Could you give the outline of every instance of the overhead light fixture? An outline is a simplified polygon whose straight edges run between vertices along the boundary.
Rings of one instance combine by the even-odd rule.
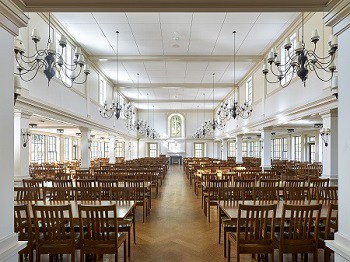
[[[286,130],[288,131],[286,132],[290,133],[294,133],[295,130],[291,128]]]
[[[233,31],[233,86],[234,90],[233,99],[233,105],[229,108],[227,102],[221,104],[220,110],[218,112],[219,115],[231,115],[232,119],[236,119],[240,116],[243,120],[249,118],[252,112],[253,111],[252,106],[248,101],[244,102],[243,105],[239,105],[239,103],[236,98],[236,35],[237,31]]]
[[[271,135],[275,135],[276,133],[275,132],[271,132]]]
[[[82,133],[78,132],[77,131],[76,136],[81,136],[81,134]]]
[[[57,129],[57,133],[62,134],[64,133],[64,129]]]
[[[62,34],[58,43],[62,50],[57,51],[55,41],[51,37],[51,13],[49,13],[48,34],[48,41],[45,49],[38,49],[38,43],[40,42],[41,38],[37,29],[33,29],[31,37],[35,45],[36,54],[32,55],[25,55],[25,49],[22,40],[18,37],[15,38],[14,45],[15,59],[17,63],[16,67],[18,72],[14,75],[18,75],[23,81],[28,82],[34,79],[40,70],[43,70],[49,84],[52,78],[56,75],[66,87],[70,88],[75,84],[83,84],[85,83],[90,72],[89,68],[85,61],[84,55],[82,53],[80,48],[76,47],[73,60],[71,61],[65,61],[63,56],[67,45],[67,38]],[[80,77],[81,73],[85,73],[85,79],[81,82],[76,81]],[[26,80],[23,76],[27,76],[30,75]]]
[[[304,13],[302,13],[302,40],[295,43],[294,47],[289,37],[284,41],[284,48],[287,55],[285,56],[287,60],[283,63],[281,62],[281,58],[276,48],[272,48],[264,65],[262,71],[265,76],[266,81],[270,83],[279,83],[283,88],[289,85],[293,79],[292,74],[296,74],[301,80],[305,86],[308,76],[310,71],[314,71],[317,78],[324,82],[332,81],[336,67],[334,62],[335,58],[335,54],[338,48],[338,41],[337,36],[331,35],[329,42],[329,46],[328,55],[324,57],[316,54],[317,43],[320,39],[319,31],[316,29],[312,31],[311,41],[314,45],[313,50],[306,50],[304,39]],[[270,71],[277,79],[277,81],[268,81],[267,75]],[[324,79],[320,77],[319,69],[322,73],[326,72],[330,75],[329,79]],[[283,79],[286,84],[281,84]],[[275,65],[276,69],[273,69],[273,64]],[[270,69],[268,66],[269,63]]]
[[[29,124],[29,128],[34,129],[32,128],[37,128],[37,124],[31,123]]]
[[[323,124],[321,123],[316,123],[315,125],[314,123],[314,128],[320,129],[323,128]]]
[[[109,106],[107,103],[107,101],[106,100],[102,108],[99,108],[100,115],[104,118],[109,119],[111,119],[114,115],[117,120],[120,118],[123,108],[121,104],[120,103],[120,94],[118,94],[117,97],[117,101],[115,102],[114,98]],[[118,59],[119,55],[119,31],[116,31],[117,37],[117,87],[119,83],[119,63]],[[115,93],[113,90],[113,95],[114,97]]]
[[[330,134],[331,134],[331,130],[328,128],[323,128],[320,130],[320,134],[325,146],[327,147],[328,146],[328,142]]]

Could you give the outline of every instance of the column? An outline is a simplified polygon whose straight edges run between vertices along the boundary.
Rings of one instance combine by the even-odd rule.
[[[64,144],[65,138],[62,134],[60,135],[59,136],[59,151],[60,149],[59,154],[59,161],[63,162],[65,160],[64,157]]]
[[[80,127],[81,137],[80,152],[81,150],[81,168],[84,169],[88,169],[90,166],[90,154],[91,140],[90,136],[91,134],[91,130],[87,128],[83,127]]]
[[[223,139],[222,142],[222,160],[227,160],[228,154],[228,139]]]
[[[338,40],[339,46],[337,67],[338,69],[338,124],[339,122],[338,131],[338,186],[339,190],[338,199],[338,206],[339,210],[338,221],[338,231],[335,235],[335,241],[327,241],[327,246],[335,251],[335,261],[337,262],[350,261],[350,239],[349,206],[349,195],[350,181],[349,170],[350,148],[350,122],[349,118],[350,106],[350,87],[349,89],[350,77],[349,71],[350,63],[350,12],[349,14],[350,6],[349,1],[341,1],[335,5],[324,19],[327,25],[333,27],[333,33],[338,35]],[[330,133],[335,133],[332,129]]]
[[[271,130],[266,130],[264,129],[261,134],[263,141],[262,145],[261,160],[261,166],[263,170],[271,170]]]
[[[30,118],[32,114],[27,112],[21,111],[23,112],[16,112],[14,115],[14,177],[15,181],[21,181],[25,178],[29,178],[29,168],[30,158],[29,160],[30,137],[29,138],[26,145],[24,147],[24,139],[22,135],[22,130],[29,131],[29,126]]]
[[[115,164],[116,161],[115,156],[115,136],[110,136],[109,139],[109,163],[111,164]]]
[[[288,146],[287,153],[287,160],[289,161],[293,160],[292,151],[292,135],[289,135],[287,138],[287,148]]]
[[[320,162],[320,149],[319,151],[320,147],[319,147],[321,140],[320,142],[319,136],[319,132],[317,131],[315,135],[315,162]]]
[[[13,262],[18,261],[18,251],[25,247],[26,242],[19,242],[17,234],[13,232],[14,224],[14,207],[13,203],[14,189],[14,98],[14,76],[13,72],[14,68],[14,36],[18,35],[18,28],[25,26],[28,21],[28,17],[23,14],[11,1],[2,1],[0,7],[0,37],[1,41],[0,56],[0,76],[1,84],[0,107],[0,121],[1,125],[0,132],[0,176],[1,180],[0,187],[0,204],[1,208],[0,221],[0,257],[1,261]]]
[[[332,180],[337,181],[338,177],[338,112],[335,108],[335,110],[331,110],[322,114],[323,124],[323,128],[330,128],[330,134],[328,137],[328,146],[325,146],[324,142],[321,137],[320,141],[322,144],[323,157],[322,160],[323,168],[322,173],[322,177],[326,178],[330,178]]]
[[[243,136],[244,135],[237,135],[236,140],[236,164],[243,164],[242,152]]]

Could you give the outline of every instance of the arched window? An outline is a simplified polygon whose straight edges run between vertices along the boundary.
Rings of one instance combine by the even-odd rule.
[[[173,115],[170,119],[170,137],[174,138],[178,138],[182,137],[182,121],[181,117],[177,115]]]

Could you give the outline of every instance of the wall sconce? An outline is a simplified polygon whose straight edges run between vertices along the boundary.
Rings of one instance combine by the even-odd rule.
[[[21,133],[23,141],[23,147],[26,147],[28,143],[31,136],[31,131],[28,129],[21,129]]]
[[[331,132],[329,128],[323,128],[320,130],[320,134],[325,146],[327,147],[328,145],[328,140]]]
[[[15,76],[14,79],[14,106],[16,103],[16,101],[19,96],[21,96],[21,89],[22,89],[20,77],[19,76]]]
[[[88,140],[88,145],[89,143],[88,149],[91,150],[92,140],[91,136]]]

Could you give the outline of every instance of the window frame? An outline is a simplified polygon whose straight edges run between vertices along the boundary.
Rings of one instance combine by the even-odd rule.
[[[57,137],[55,136],[48,136],[47,139],[48,140],[47,143],[47,161],[51,163],[53,162],[57,162],[58,161],[57,154]]]
[[[107,97],[107,90],[106,81],[100,76],[99,76],[98,93],[98,103],[103,106],[106,101]]]
[[[37,163],[42,164],[40,163],[46,162],[46,135],[40,134],[32,134],[31,141],[31,162]]]
[[[115,156],[118,157],[124,157],[125,155],[125,149],[124,142],[118,141],[116,141],[115,144]]]
[[[204,150],[205,146],[203,142],[194,142],[193,147],[194,145],[194,154],[193,154],[195,158],[203,158],[205,154],[204,155]],[[199,146],[199,148],[196,147]]]
[[[148,157],[158,157],[158,143],[148,143],[148,151],[147,149],[148,153]],[[151,148],[154,146],[155,146],[155,148]]]

